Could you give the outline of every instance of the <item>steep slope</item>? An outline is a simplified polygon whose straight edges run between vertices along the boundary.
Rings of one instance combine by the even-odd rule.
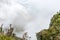
[[[52,18],[48,29],[45,29],[41,31],[36,34],[37,38],[37,40],[60,40],[60,12],[57,12]]]

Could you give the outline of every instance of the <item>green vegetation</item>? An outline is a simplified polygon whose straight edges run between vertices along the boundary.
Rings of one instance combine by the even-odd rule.
[[[60,12],[57,12],[52,18],[48,29],[45,29],[41,31],[36,34],[37,38],[37,40],[60,40]]]
[[[10,36],[11,37],[9,37],[5,35],[1,34],[0,36],[0,40],[15,40],[15,38]]]
[[[13,28],[11,27],[11,23],[10,25],[10,29],[8,29],[7,33],[3,33],[5,32],[2,30],[3,23],[0,28],[0,40],[22,40],[22,38],[20,38],[16,37],[14,33],[13,32]]]

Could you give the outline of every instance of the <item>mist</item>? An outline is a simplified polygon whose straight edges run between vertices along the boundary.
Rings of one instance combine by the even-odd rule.
[[[0,24],[4,24],[4,27],[3,25],[4,30],[5,30],[9,28],[9,24],[12,24],[12,28],[13,26],[15,30],[14,31],[17,35],[17,36],[21,37],[24,33],[24,32],[28,32],[28,35],[31,36],[31,40],[37,40],[36,37],[36,33],[44,29],[50,28],[49,27],[49,25],[51,17],[58,11],[60,10],[60,0],[0,0]]]
[[[17,34],[18,33],[22,35],[21,32],[22,34],[25,30],[25,27],[27,24],[31,19],[31,17],[28,12],[24,6],[18,3],[17,4],[17,0],[0,0],[0,25],[3,24],[3,29],[6,33],[6,31],[9,27],[10,24],[12,24],[12,26],[15,30],[13,31]]]

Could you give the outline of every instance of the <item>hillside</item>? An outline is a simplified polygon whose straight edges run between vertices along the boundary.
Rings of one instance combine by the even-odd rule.
[[[60,12],[58,12],[54,15],[53,16],[51,19],[51,23],[50,21],[49,28],[47,29],[45,29],[41,31],[36,34],[37,38],[37,40],[60,40]]]

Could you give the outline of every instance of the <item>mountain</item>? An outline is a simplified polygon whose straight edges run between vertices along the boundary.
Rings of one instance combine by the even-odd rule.
[[[36,32],[37,40],[60,40],[60,12],[58,12],[54,15],[53,16],[51,19],[51,23],[50,21],[49,28],[47,29],[45,29],[37,33]]]

